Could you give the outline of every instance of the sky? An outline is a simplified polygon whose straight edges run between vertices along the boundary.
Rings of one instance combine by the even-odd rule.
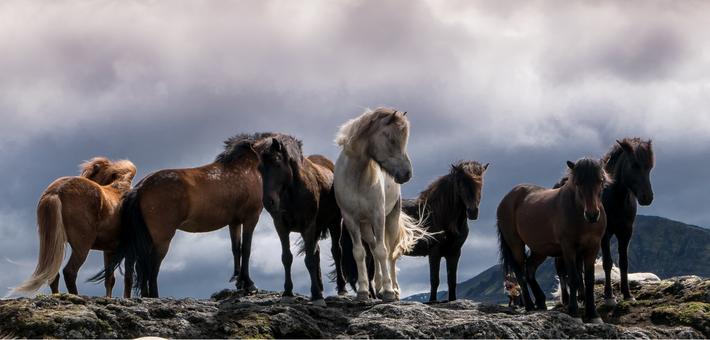
[[[79,175],[78,165],[96,156],[131,160],[139,170],[133,184],[155,170],[201,166],[211,162],[222,151],[223,141],[236,134],[272,131],[293,135],[303,141],[303,154],[323,154],[335,159],[341,150],[333,141],[340,125],[370,108],[386,107],[408,112],[411,128],[408,150],[415,176],[401,188],[404,198],[412,198],[461,158],[491,163],[485,175],[479,220],[469,222],[471,232],[459,263],[459,283],[498,263],[494,213],[502,197],[517,184],[528,183],[551,187],[566,170],[565,162],[587,156],[599,157],[620,138],[635,137],[653,140],[657,159],[651,177],[656,197],[651,207],[639,207],[639,214],[661,216],[710,229],[708,165],[710,156],[710,3],[703,1],[445,1],[412,0],[266,1],[66,1],[48,2],[4,1],[0,3],[0,252],[0,287],[18,287],[34,270],[38,254],[35,208],[41,194],[56,178]],[[208,298],[214,292],[234,286],[228,282],[234,268],[227,229],[203,234],[178,233],[161,268],[159,283],[161,296]],[[251,275],[259,289],[283,290],[283,273],[277,236],[270,216],[264,211],[257,226],[252,248]],[[425,258],[403,258],[398,264],[402,297],[429,291],[428,262]],[[93,250],[79,273],[79,294],[103,296],[103,285],[82,283],[102,268],[102,254]],[[310,283],[302,258],[293,260],[294,292],[309,295]],[[321,242],[323,272],[330,271],[329,239]],[[324,294],[335,295],[335,286],[328,284]],[[446,289],[445,269],[441,271],[441,289]],[[113,295],[122,295],[120,276]]]

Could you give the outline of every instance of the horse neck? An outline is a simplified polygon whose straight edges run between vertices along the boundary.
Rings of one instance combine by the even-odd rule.
[[[563,186],[558,189],[558,193],[557,197],[560,201],[563,206],[565,212],[575,212],[584,211],[584,208],[581,202],[578,201],[578,196],[573,184],[572,183],[572,177]],[[572,202],[574,210],[569,209],[570,202]]]
[[[613,193],[612,197],[616,199],[620,199],[624,200],[628,198],[632,193],[625,184],[625,180],[623,176],[623,171],[625,163],[629,161],[627,155],[624,153],[614,162],[610,164],[608,162],[605,170],[611,175],[613,180],[605,189]]]
[[[340,157],[346,157],[346,171],[348,175],[361,181],[364,180],[365,183],[369,183],[373,185],[377,179],[378,173],[381,169],[377,162],[365,152],[366,148],[362,147],[357,150],[350,148],[347,151],[344,147]]]
[[[431,223],[435,228],[434,232],[446,229],[456,233],[458,225],[457,221],[464,215],[466,207],[462,198],[456,190],[455,183],[455,176],[452,174],[447,174],[439,179],[426,190],[420,194],[417,200],[418,205],[426,204],[428,208],[429,219]]]

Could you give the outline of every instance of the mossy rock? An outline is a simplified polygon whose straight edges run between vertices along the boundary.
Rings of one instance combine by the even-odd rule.
[[[651,318],[655,323],[666,324],[672,326],[690,326],[702,332],[706,337],[710,336],[710,304],[701,302],[691,302],[689,303],[682,303],[679,305],[672,305],[668,304],[656,307],[652,310]]]

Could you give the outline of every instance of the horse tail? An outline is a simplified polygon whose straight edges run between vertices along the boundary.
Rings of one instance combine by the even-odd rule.
[[[502,234],[500,226],[497,222],[496,226],[499,242],[499,261],[501,264],[501,270],[504,275],[506,279],[511,274],[515,274],[515,271],[522,272],[522,268],[519,268],[515,260],[511,249],[505,240]]]
[[[328,228],[324,228],[321,230],[316,232],[316,242],[327,239],[328,235],[329,235]],[[306,250],[305,247],[305,243],[303,239],[303,237],[296,242],[296,245],[300,247],[299,248],[297,255],[298,257],[305,255]]]
[[[356,286],[359,275],[357,265],[353,255],[353,241],[343,222],[343,231],[341,234],[340,242],[341,248],[341,268],[345,281],[350,284],[353,291],[358,291]],[[337,274],[335,269],[327,275],[331,279],[331,283],[335,283],[337,279]]]
[[[140,195],[139,188],[135,188],[125,193],[121,207],[121,234],[119,244],[113,257],[101,272],[91,278],[86,282],[99,282],[104,280],[119,267],[122,261],[126,263],[134,263],[135,276],[134,289],[136,295],[144,296],[148,296],[148,282],[152,272],[152,266],[149,257],[150,250],[149,246],[152,241],[151,237],[144,219],[140,205]]]
[[[39,260],[35,270],[28,280],[19,287],[13,289],[7,296],[19,293],[27,296],[35,294],[46,283],[51,283],[59,272],[64,259],[65,244],[67,243],[67,236],[62,215],[62,204],[58,195],[54,194],[45,195],[41,198],[37,208],[37,223],[40,242]]]
[[[415,219],[401,210],[399,220],[398,241],[393,253],[393,258],[399,259],[403,255],[406,253],[411,252],[419,240],[429,240],[433,239],[433,234],[428,232],[423,225],[423,218]]]

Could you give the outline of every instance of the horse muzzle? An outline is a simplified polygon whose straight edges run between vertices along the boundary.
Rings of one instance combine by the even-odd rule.
[[[589,223],[595,223],[599,221],[600,217],[600,211],[598,208],[595,212],[591,212],[591,213],[585,210],[584,213],[585,220]]]
[[[393,176],[394,177],[394,181],[398,184],[403,184],[407,182],[412,178],[412,174],[411,171],[407,171],[403,173],[398,173]]]
[[[278,197],[274,197],[268,196],[265,195],[263,198],[262,203],[264,207],[267,211],[268,212],[272,214],[278,212],[279,203],[279,199]]]
[[[468,219],[471,220],[477,220],[477,219],[479,215],[479,209],[477,208],[473,208],[475,209],[468,209],[466,210]]]
[[[648,206],[652,204],[654,198],[654,194],[652,193],[650,194],[643,194],[638,197],[637,196],[638,202],[639,204],[643,206]]]

